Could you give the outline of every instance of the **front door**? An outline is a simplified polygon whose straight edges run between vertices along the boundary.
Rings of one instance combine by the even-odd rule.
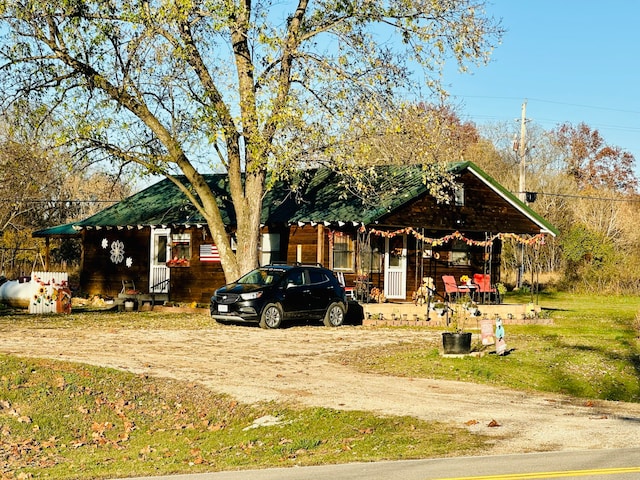
[[[406,299],[407,254],[407,235],[398,235],[391,238],[386,238],[385,243],[385,260],[384,283],[384,294],[387,299]]]
[[[170,229],[152,229],[151,234],[150,256],[149,293],[169,293],[170,268],[165,265],[170,256]]]

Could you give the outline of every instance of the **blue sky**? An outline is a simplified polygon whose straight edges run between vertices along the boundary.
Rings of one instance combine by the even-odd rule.
[[[527,118],[547,130],[565,122],[576,124],[582,122],[599,131],[607,143],[632,153],[636,159],[636,173],[640,177],[640,38],[637,31],[640,18],[640,2],[630,0],[488,0],[487,14],[502,19],[502,25],[507,31],[501,44],[494,51],[491,63],[487,66],[475,68],[463,75],[449,70],[444,79],[454,103],[460,105],[459,116],[480,125],[487,122],[519,121],[523,101],[527,100]]]

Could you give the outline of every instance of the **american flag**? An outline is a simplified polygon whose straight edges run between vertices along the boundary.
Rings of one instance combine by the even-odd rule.
[[[199,253],[201,262],[221,262],[218,250],[216,245],[212,244],[201,244]]]

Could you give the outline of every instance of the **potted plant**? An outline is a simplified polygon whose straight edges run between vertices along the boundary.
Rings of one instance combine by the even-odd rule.
[[[472,333],[464,331],[464,324],[466,319],[469,314],[464,302],[455,303],[451,311],[450,322],[448,322],[450,330],[442,333],[443,349],[444,354],[469,354],[471,350]]]
[[[444,316],[447,308],[446,304],[443,302],[435,302],[431,307],[431,309],[437,313],[440,317]]]
[[[477,304],[472,300],[469,300],[464,303],[464,308],[468,313],[471,316],[480,316],[481,314]]]

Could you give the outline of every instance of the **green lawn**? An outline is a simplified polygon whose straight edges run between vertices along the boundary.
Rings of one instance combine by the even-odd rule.
[[[441,358],[439,342],[413,343],[351,352],[341,356],[338,360],[363,370],[402,376],[452,379],[505,386],[511,388],[561,393],[585,398],[640,402],[640,348],[639,339],[640,297],[603,297],[557,293],[540,295],[541,315],[553,318],[553,325],[505,326],[505,336],[509,353],[506,357],[491,354],[492,348],[485,348],[487,354],[481,357]],[[524,295],[520,297],[512,296],[506,300],[510,303],[527,303],[531,298]],[[482,345],[476,345],[475,349],[482,350]]]
[[[453,425],[425,422],[412,418],[380,418],[366,412],[346,412],[322,408],[303,409],[277,404],[245,405],[191,383],[154,379],[110,369],[53,361],[22,358],[0,355],[0,475],[4,478],[88,479],[268,467],[467,455],[486,452],[488,439]],[[395,375],[452,379],[500,385],[518,389],[559,392],[579,397],[640,402],[639,297],[599,297],[549,293],[540,297],[543,314],[554,319],[553,325],[505,326],[509,354],[504,357],[489,353],[481,357],[441,358],[438,342],[421,342],[350,352],[335,359],[356,368]],[[47,317],[46,322],[30,314],[20,316],[21,327],[80,328],[87,322],[107,328],[184,328],[187,324],[197,329],[206,325],[202,315],[174,316],[76,313],[66,316]],[[268,415],[279,419],[279,424],[247,430],[255,419]],[[10,328],[18,317],[0,314],[0,329]],[[511,301],[529,301],[527,297],[507,299]]]

